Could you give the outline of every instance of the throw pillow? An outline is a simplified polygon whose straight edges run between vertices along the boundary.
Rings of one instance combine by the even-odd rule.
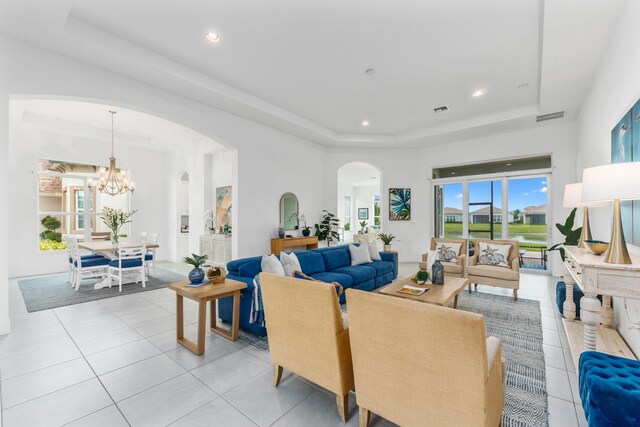
[[[307,280],[312,281],[327,283],[309,276],[300,271],[295,271],[292,273],[292,277],[303,280]],[[343,291],[343,287],[337,282],[332,282],[331,284],[336,288],[336,292],[338,297],[342,296]]]
[[[479,264],[497,266],[510,268],[508,262],[511,245],[497,245],[480,242],[479,245]]]
[[[302,271],[299,261],[297,257],[294,253],[289,253],[281,252],[280,257],[280,262],[283,267],[285,275],[291,277],[293,272],[297,270],[298,271]]]
[[[271,254],[272,255],[263,255],[261,262],[261,268],[262,272],[283,276],[285,275],[284,269],[281,263],[275,255]]]
[[[443,262],[451,262],[456,263],[462,245],[460,243],[440,242],[436,244],[436,250],[438,254],[438,259]]]
[[[368,244],[368,250],[371,261],[381,261],[381,257],[377,246],[375,242],[372,242]]]
[[[350,243],[349,247],[351,258],[351,264],[352,266],[369,263],[371,262],[371,260],[368,247],[362,243],[360,246],[356,246]]]

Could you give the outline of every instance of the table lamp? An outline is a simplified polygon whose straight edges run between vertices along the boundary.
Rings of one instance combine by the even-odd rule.
[[[609,206],[609,202],[582,202],[582,183],[574,183],[572,184],[566,184],[565,189],[563,203],[563,207],[568,208],[583,208],[583,223],[581,235],[577,247],[582,248],[586,248],[585,240],[592,240],[592,237],[589,222],[589,207],[604,207]]]
[[[620,200],[635,200],[640,199],[640,162],[626,162],[588,168],[583,171],[582,202],[594,202],[613,201],[613,222],[609,247],[605,255],[604,262],[618,264],[631,264],[632,262],[627,249],[622,224],[620,204]]]

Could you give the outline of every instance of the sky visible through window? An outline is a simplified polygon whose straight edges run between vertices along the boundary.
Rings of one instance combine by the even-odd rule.
[[[526,206],[539,206],[547,203],[547,182],[545,177],[538,177],[536,178],[514,179],[509,180],[509,192],[508,199],[510,211],[517,209],[523,210]],[[444,207],[448,207],[462,209],[462,184],[448,184],[444,186]],[[490,200],[490,181],[485,182],[470,184],[470,202],[484,202]],[[500,207],[501,201],[501,181],[494,181],[494,198],[495,206]]]

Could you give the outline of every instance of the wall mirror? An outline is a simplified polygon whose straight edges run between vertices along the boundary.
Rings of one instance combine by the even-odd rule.
[[[299,209],[298,200],[295,194],[288,192],[283,194],[280,200],[280,224],[284,225],[285,230],[291,230],[298,229],[298,215]]]

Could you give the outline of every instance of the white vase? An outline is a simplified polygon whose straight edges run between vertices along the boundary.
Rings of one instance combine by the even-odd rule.
[[[390,252],[391,250],[391,245],[389,244],[385,244],[384,247],[384,251],[386,252]]]

